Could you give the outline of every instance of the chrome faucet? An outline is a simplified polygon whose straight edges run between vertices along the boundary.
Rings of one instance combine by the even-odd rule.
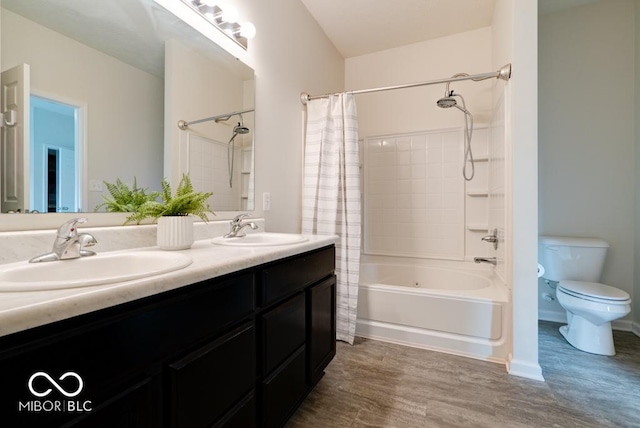
[[[70,259],[95,255],[96,253],[92,251],[84,249],[84,247],[90,247],[97,243],[96,239],[89,233],[77,233],[77,224],[86,222],[87,218],[75,218],[66,222],[58,229],[51,253],[50,252],[33,258],[28,262],[32,263]]]
[[[224,235],[223,238],[240,237],[245,236],[245,233],[241,233],[242,229],[248,226],[253,230],[258,229],[258,226],[253,222],[243,222],[244,218],[248,217],[248,214],[240,214],[233,219],[230,223],[230,232]]]
[[[497,265],[497,258],[495,257],[474,257],[474,262],[477,263],[489,263],[495,265]]]

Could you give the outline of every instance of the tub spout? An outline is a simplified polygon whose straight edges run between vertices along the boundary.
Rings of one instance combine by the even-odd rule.
[[[497,261],[496,257],[474,257],[474,262],[477,263],[489,263],[495,265],[497,265]]]

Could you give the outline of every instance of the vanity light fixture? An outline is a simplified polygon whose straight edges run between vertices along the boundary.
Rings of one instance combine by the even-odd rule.
[[[180,0],[184,3],[197,12],[205,19],[215,27],[235,42],[245,49],[247,49],[249,39],[251,39],[255,36],[256,32],[255,26],[251,22],[239,23],[239,15],[238,11],[235,7],[225,0]]]

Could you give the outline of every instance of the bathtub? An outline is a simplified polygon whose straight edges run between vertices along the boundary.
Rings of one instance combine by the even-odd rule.
[[[506,362],[509,351],[508,342],[509,290],[488,265],[478,265],[471,262],[459,262],[362,255],[361,261],[356,335],[363,337],[417,347],[495,362]]]

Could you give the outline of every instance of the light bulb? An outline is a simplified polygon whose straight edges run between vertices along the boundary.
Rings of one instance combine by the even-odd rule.
[[[239,13],[237,9],[233,6],[229,4],[226,4],[222,10],[222,14],[221,18],[223,22],[234,23],[238,21],[239,17]]]
[[[250,22],[246,22],[241,25],[240,30],[240,36],[241,36],[247,39],[252,39],[255,37],[256,33],[256,29],[254,25]]]

